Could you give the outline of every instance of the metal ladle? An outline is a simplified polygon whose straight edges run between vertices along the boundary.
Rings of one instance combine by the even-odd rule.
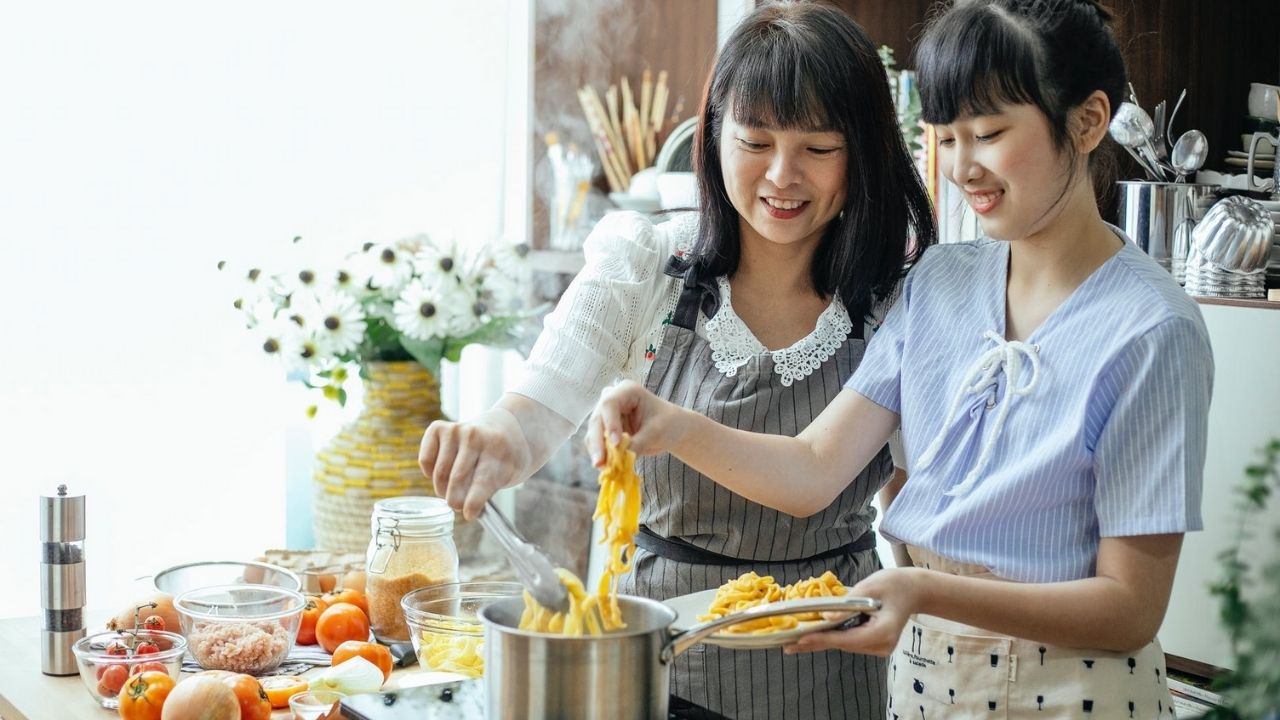
[[[564,612],[570,609],[568,593],[550,560],[536,547],[522,538],[507,518],[489,501],[478,518],[481,525],[499,542],[520,581],[540,605],[556,612]]]
[[[1208,146],[1207,139],[1203,133],[1198,130],[1193,129],[1185,132],[1179,137],[1173,148],[1170,158],[1173,169],[1178,173],[1176,183],[1184,183],[1186,176],[1196,173],[1203,165],[1208,155]]]

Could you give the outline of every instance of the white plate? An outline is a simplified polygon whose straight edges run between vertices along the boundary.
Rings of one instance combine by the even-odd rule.
[[[1246,159],[1234,157],[1227,157],[1224,161],[1225,164],[1236,167],[1247,167],[1248,164]],[[1255,170],[1260,169],[1270,170],[1274,168],[1274,161],[1269,161],[1255,160],[1254,166]]]
[[[843,623],[842,619],[800,622],[796,628],[761,634],[717,632],[702,641],[709,644],[732,649],[764,649],[784,646],[809,633],[835,628]],[[706,614],[715,598],[717,588],[667,599],[664,604],[676,611],[679,616],[672,625],[673,630],[682,631],[700,623],[697,616]],[[873,610],[878,604],[873,600],[865,598],[867,611]]]

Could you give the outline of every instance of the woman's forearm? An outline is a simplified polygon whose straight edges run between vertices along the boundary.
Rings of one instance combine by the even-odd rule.
[[[1103,540],[1126,545],[1120,558],[1112,546],[1112,558],[1102,560],[1096,577],[1066,582],[1041,584],[1008,582],[982,578],[955,576],[929,570],[911,569],[918,589],[917,611],[1013,636],[1068,647],[1123,652],[1135,650],[1151,642],[1163,621],[1181,542],[1181,534]]]
[[[527,479],[544,466],[554,452],[572,435],[575,428],[573,423],[539,402],[520,394],[508,392],[501,397],[490,412],[507,414],[515,424],[520,439],[526,444],[526,464],[511,481],[512,485]]]
[[[670,451],[692,468],[750,500],[798,517],[806,517],[824,510],[880,450],[897,424],[897,416],[851,391],[843,391],[799,436],[793,437],[755,433],[729,428],[692,411],[682,410],[677,421],[682,427]]]

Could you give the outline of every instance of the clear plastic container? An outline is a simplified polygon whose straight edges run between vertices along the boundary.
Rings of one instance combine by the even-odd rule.
[[[371,520],[372,536],[367,553],[366,588],[371,626],[376,637],[383,641],[406,641],[411,637],[401,607],[401,600],[409,592],[425,587],[457,581],[459,561],[452,535],[454,514],[443,499],[428,497],[399,497],[380,500],[375,505]]]
[[[516,582],[460,582],[421,589],[405,595],[402,602],[403,610],[412,634],[412,642],[421,667],[434,671],[458,673],[470,677],[481,677],[483,673],[483,627],[477,614],[480,609],[493,600],[522,595],[523,587]]]

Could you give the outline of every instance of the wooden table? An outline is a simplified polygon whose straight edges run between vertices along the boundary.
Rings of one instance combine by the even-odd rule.
[[[79,676],[51,677],[40,672],[40,636],[41,618],[29,617],[0,620],[0,717],[4,720],[109,720],[117,715],[100,707],[91,696]],[[395,670],[383,690],[388,691],[447,681],[457,677],[448,674],[425,671],[415,665]],[[292,715],[288,709],[274,711],[272,718],[288,718]],[[102,628],[106,615],[89,624],[90,628]],[[320,672],[323,668],[314,668],[303,677]]]

